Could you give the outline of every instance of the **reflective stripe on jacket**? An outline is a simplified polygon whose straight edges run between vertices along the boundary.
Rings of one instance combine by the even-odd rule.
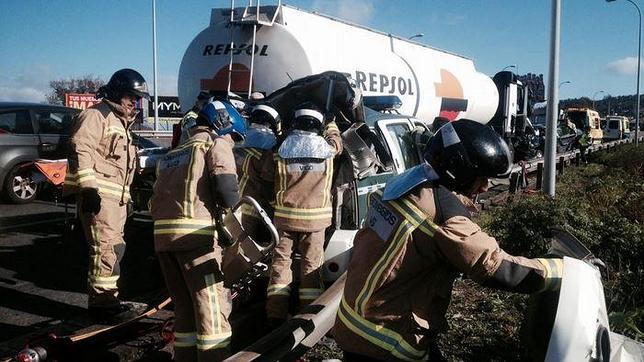
[[[215,224],[213,217],[218,207],[227,208],[232,205],[222,205],[218,197],[223,192],[231,194],[233,199],[238,199],[236,170],[232,150],[233,141],[230,136],[218,137],[203,126],[191,129],[191,136],[185,142],[169,152],[157,163],[157,177],[151,202],[151,212],[154,223],[155,247],[157,251],[168,251],[191,250],[199,247],[211,245],[216,241]]]
[[[129,128],[134,116],[129,117],[125,115],[126,111],[118,104],[104,100],[96,105],[81,112],[75,120],[74,128],[70,137],[71,152],[68,157],[68,166],[64,186],[65,194],[73,194],[84,188],[93,188],[98,189],[100,196],[118,200],[123,203],[128,202],[130,198],[129,187],[132,181],[136,165],[136,148],[133,144]]]
[[[273,211],[271,205],[273,197],[273,183],[261,179],[260,176],[262,165],[267,162],[265,157],[272,157],[269,151],[257,148],[244,147],[235,149],[235,153],[237,162],[237,172],[239,180],[239,187],[240,195],[245,196],[249,196],[256,200],[268,214],[272,216]],[[255,209],[244,203],[241,208],[242,214],[255,217],[260,217]]]
[[[343,350],[381,360],[424,360],[432,338],[447,328],[445,313],[450,302],[453,283],[460,271],[481,284],[503,289],[529,293],[553,286],[561,275],[556,259],[548,260],[549,268],[544,267],[544,261],[511,256],[501,250],[496,242],[469,219],[469,214],[457,197],[445,189],[437,190],[430,183],[425,183],[397,200],[382,201],[380,191],[369,195],[369,209],[364,226],[356,235],[342,300],[333,333]]]

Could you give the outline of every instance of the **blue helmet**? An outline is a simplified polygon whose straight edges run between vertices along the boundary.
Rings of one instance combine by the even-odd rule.
[[[219,136],[223,136],[230,133],[236,141],[240,141],[244,139],[246,131],[246,125],[245,120],[233,106],[225,101],[216,100],[209,103],[199,112],[199,117],[205,120],[211,129],[213,129]]]

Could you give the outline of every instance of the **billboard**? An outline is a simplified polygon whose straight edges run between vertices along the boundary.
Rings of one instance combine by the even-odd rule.
[[[99,100],[95,98],[95,94],[86,94],[66,93],[65,96],[65,106],[75,108],[81,109],[83,110],[88,108],[99,102]]]
[[[178,97],[174,96],[159,96],[157,110],[158,108],[158,114],[160,118],[180,118],[183,116],[180,105]],[[154,98],[152,95],[148,103],[148,117],[154,117]]]

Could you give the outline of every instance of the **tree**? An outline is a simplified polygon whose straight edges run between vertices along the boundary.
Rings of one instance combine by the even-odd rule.
[[[74,78],[55,80],[49,82],[51,89],[52,87],[52,92],[46,96],[47,100],[50,104],[64,104],[66,93],[96,93],[100,87],[104,85],[105,81],[92,75],[85,75],[79,78]]]

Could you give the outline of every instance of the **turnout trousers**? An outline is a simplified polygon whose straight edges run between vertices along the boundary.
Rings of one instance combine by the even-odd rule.
[[[231,309],[231,303],[228,291],[223,285],[223,276],[220,270],[222,250],[216,245],[215,247],[204,247],[188,251],[166,251],[157,253],[167,286],[175,306],[175,335],[174,348],[176,361],[221,361],[230,355],[229,348],[231,336],[231,329],[228,319]]]
[[[266,310],[268,318],[285,319],[288,314],[288,305],[293,275],[291,268],[292,262],[291,255],[295,250],[299,250],[301,257],[299,268],[300,278],[299,295],[300,307],[305,307],[323,293],[323,286],[320,271],[324,258],[324,241],[325,229],[316,231],[306,232],[279,230],[280,239],[274,250],[267,294],[267,301]]]
[[[119,201],[102,196],[100,212],[96,215],[85,213],[82,209],[79,194],[77,206],[78,214],[89,248],[88,289],[88,307],[108,307],[118,304],[118,289],[117,285],[120,273],[120,262],[125,250],[125,244],[123,238],[124,227],[127,215],[127,207]]]

